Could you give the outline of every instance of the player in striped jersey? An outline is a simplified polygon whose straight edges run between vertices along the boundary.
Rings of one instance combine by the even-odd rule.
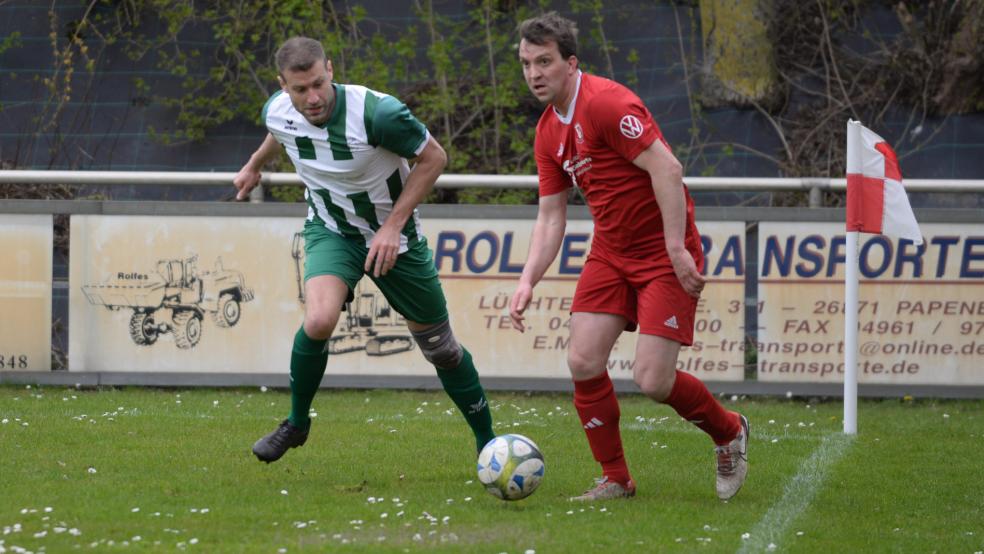
[[[304,445],[310,429],[309,410],[325,371],[328,355],[326,346],[346,301],[351,301],[354,288],[363,276],[369,275],[395,310],[403,315],[414,338],[427,360],[434,364],[446,392],[458,406],[475,435],[477,450],[494,437],[489,406],[469,352],[457,342],[450,327],[446,301],[415,209],[432,188],[446,163],[446,154],[440,145],[399,99],[360,86],[333,83],[333,68],[318,40],[297,36],[286,41],[275,55],[281,89],[263,107],[263,119],[269,134],[234,179],[238,199],[245,199],[260,180],[260,170],[284,149],[306,186],[308,213],[305,229],[305,319],[293,342],[290,367],[292,405],[290,415],[271,433],[256,441],[252,451],[263,462],[277,461],[289,448]]]

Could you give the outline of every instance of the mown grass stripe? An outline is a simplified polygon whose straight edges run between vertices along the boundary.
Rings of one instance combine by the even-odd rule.
[[[808,508],[827,477],[831,468],[844,456],[853,442],[855,436],[833,433],[824,437],[819,447],[804,460],[796,474],[786,486],[782,497],[772,506],[751,531],[749,537],[738,551],[739,554],[765,551],[770,544],[778,544],[785,535],[790,525]]]

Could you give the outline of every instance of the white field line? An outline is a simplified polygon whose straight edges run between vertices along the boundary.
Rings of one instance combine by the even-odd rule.
[[[803,461],[797,473],[786,486],[782,498],[774,504],[750,532],[750,537],[744,541],[738,553],[760,552],[769,550],[769,545],[776,545],[785,535],[789,527],[809,506],[828,475],[829,471],[845,454],[853,442],[854,436],[834,433],[826,436],[816,450]]]

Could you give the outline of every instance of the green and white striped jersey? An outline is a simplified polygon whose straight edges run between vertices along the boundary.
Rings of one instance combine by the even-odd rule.
[[[308,220],[322,224],[331,231],[356,240],[363,240],[368,249],[377,229],[385,222],[402,190],[410,170],[407,159],[418,156],[429,140],[429,131],[411,113],[405,105],[394,97],[355,85],[333,84],[336,101],[330,118],[321,126],[312,125],[293,107],[288,94],[278,90],[263,107],[263,119],[269,131],[285,149],[306,187],[305,196],[309,207]],[[402,231],[400,253],[405,252],[422,234],[418,212],[415,210]]]

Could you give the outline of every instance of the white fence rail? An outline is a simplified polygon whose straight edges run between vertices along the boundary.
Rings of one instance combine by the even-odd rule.
[[[0,184],[128,185],[206,186],[231,185],[236,173],[230,172],[105,171],[36,170],[0,170]],[[842,191],[846,189],[846,178],[769,178],[747,177],[688,177],[684,179],[691,191],[736,192],[810,191],[810,207],[820,207],[822,190]],[[537,186],[537,175],[453,174],[439,176],[436,187],[454,189],[475,187],[532,189]],[[984,179],[966,180],[940,179],[907,179],[904,183],[907,192],[970,193],[984,193]],[[296,173],[264,173],[260,185],[274,186],[287,185],[303,185]],[[252,200],[259,201],[261,195],[255,195]]]

